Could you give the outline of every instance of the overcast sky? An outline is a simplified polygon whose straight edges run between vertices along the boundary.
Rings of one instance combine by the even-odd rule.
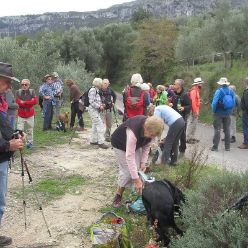
[[[76,11],[80,12],[96,10],[109,7],[116,4],[134,1],[132,0],[8,0],[4,1],[2,0],[0,10],[0,17],[5,16],[19,15],[32,14],[40,14],[46,12],[59,12]]]

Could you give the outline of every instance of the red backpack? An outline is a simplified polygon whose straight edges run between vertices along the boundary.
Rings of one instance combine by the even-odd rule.
[[[145,114],[144,113],[144,96],[145,92],[143,91],[142,91],[140,96],[138,97],[132,97],[131,94],[131,89],[129,88],[127,92],[126,109],[127,117],[130,118],[134,116],[141,115]]]

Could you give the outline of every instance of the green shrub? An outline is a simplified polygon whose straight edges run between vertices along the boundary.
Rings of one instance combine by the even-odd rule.
[[[248,210],[246,206],[241,212],[235,211],[226,211],[240,197],[247,191],[248,185],[248,172],[240,175],[227,172],[223,172],[223,174],[214,176],[211,177],[202,182],[197,191],[187,191],[187,201],[183,208],[183,221],[186,228],[186,231],[183,237],[175,238],[170,245],[174,248],[187,247],[193,248],[194,247],[248,247]]]

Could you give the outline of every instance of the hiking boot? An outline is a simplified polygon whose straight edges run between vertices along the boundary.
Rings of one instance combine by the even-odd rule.
[[[96,142],[90,142],[91,145],[98,145],[98,143]]]
[[[232,136],[230,140],[230,143],[235,143],[236,141],[236,137],[234,136]]]
[[[12,238],[5,236],[0,236],[0,247],[2,247],[7,246],[12,244]]]
[[[248,149],[248,144],[240,144],[242,145],[238,146],[238,148],[243,149]]]
[[[216,151],[217,153],[218,150],[219,149],[213,146],[211,149],[211,151]]]
[[[79,127],[77,131],[86,131],[88,130],[82,127],[80,127],[80,129]]]
[[[113,208],[117,208],[121,207],[122,203],[121,205],[122,196],[118,194],[116,194],[114,199],[112,205]]]
[[[99,148],[106,149],[110,148],[109,147],[109,146],[103,143],[104,144],[98,144]]]

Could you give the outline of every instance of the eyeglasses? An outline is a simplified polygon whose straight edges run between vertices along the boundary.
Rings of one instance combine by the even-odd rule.
[[[21,86],[28,86],[28,84],[21,84]]]

